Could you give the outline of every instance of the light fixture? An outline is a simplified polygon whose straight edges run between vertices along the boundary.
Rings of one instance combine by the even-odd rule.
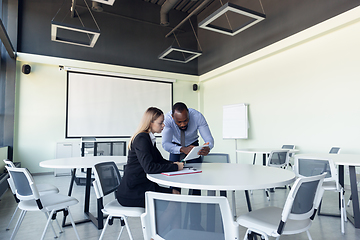
[[[170,47],[160,54],[158,58],[162,60],[172,61],[175,62],[186,63],[198,57],[202,54],[202,52],[194,50],[177,47],[171,46]]]
[[[171,46],[167,49],[161,54],[160,54],[158,58],[162,60],[172,61],[174,62],[187,63],[192,60],[202,55],[202,51],[201,51],[194,50],[190,49],[182,48],[176,36],[175,32],[173,32],[174,37],[179,47],[177,47]],[[189,18],[189,22],[191,26],[198,44],[199,48],[202,50],[201,47],[199,40],[197,36],[193,25],[190,19]]]
[[[93,29],[86,27],[75,7],[75,0],[72,0],[71,13],[72,19],[78,18],[82,26],[73,25],[73,24],[55,21],[56,17],[62,8],[60,8],[54,17],[51,22],[51,39],[52,41],[75,45],[80,46],[89,47],[93,48],[100,35],[100,29],[86,1],[84,1],[95,25],[96,25],[97,29]],[[64,21],[67,14],[66,14],[62,21]]]
[[[56,22],[52,20],[51,25],[51,40],[53,41],[76,45],[81,46],[89,47],[93,48],[95,44],[100,35],[100,31],[98,30],[86,29],[88,28],[74,26]]]
[[[266,18],[266,15],[246,8],[239,6],[229,2],[223,5],[217,10],[203,20],[199,23],[199,27],[205,29],[221,33],[228,35],[233,36],[246,29],[258,23]],[[234,28],[236,29],[227,28],[223,26],[216,25],[214,22],[221,17],[225,16],[230,26],[229,17],[225,14],[232,14],[235,13],[239,17],[243,19],[239,27]]]
[[[116,0],[91,0],[93,1],[106,4],[109,5],[113,5],[115,1]]]

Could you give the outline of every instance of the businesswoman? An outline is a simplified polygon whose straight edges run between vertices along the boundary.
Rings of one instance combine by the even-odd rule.
[[[160,109],[153,107],[149,107],[144,114],[137,130],[130,140],[129,145],[128,158],[123,177],[116,193],[116,198],[121,205],[131,207],[145,207],[145,191],[152,191],[169,193],[173,192],[177,194],[176,190],[172,190],[168,188],[161,187],[155,183],[147,179],[146,174],[153,174],[157,173],[181,170],[183,169],[183,163],[177,162],[170,162],[164,159],[159,151],[156,147],[154,133],[161,133],[164,127],[164,117],[163,113]]]

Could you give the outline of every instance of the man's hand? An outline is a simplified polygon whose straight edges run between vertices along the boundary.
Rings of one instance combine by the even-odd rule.
[[[209,142],[208,142],[204,144],[204,146],[208,146],[209,147],[203,147],[198,153],[198,155],[203,155],[204,156],[208,155],[209,151],[210,153],[210,147],[207,145],[209,145]]]
[[[180,148],[180,152],[187,154],[186,155],[191,151],[194,146],[195,145],[190,145],[187,147],[182,147]]]

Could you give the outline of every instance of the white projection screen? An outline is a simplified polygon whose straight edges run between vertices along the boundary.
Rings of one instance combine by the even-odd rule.
[[[129,137],[133,135],[146,109],[151,106],[160,108],[165,114],[172,109],[172,82],[166,82],[143,79],[93,74],[67,71],[67,105],[66,128],[66,138],[93,137]]]

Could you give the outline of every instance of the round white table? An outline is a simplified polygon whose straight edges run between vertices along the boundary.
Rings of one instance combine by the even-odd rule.
[[[68,193],[68,196],[71,196],[72,192],[73,184],[75,179],[76,169],[81,168],[86,168],[85,200],[84,207],[84,212],[89,218],[82,221],[76,221],[76,224],[92,221],[98,229],[103,229],[103,214],[98,204],[102,205],[102,201],[101,200],[97,202],[98,205],[97,210],[97,217],[93,216],[89,211],[90,195],[91,181],[91,177],[92,167],[98,163],[104,162],[113,161],[118,165],[126,164],[127,160],[127,156],[89,156],[85,157],[81,157],[61,158],[43,161],[39,163],[40,166],[46,168],[73,168],[71,180]],[[65,226],[66,217],[64,217],[62,226]]]
[[[297,154],[294,156],[299,158],[304,157],[310,157],[326,159],[331,159],[334,163],[334,164],[338,165],[338,172],[339,182],[344,188],[344,166],[349,166],[350,184],[351,191],[352,197],[353,211],[353,215],[348,212],[347,216],[351,223],[352,222],[355,228],[360,228],[360,214],[359,201],[357,183],[356,175],[356,171],[355,167],[360,167],[360,154],[328,154],[330,153],[322,154],[316,153],[314,154]]]
[[[257,165],[245,164],[221,163],[192,163],[185,166],[191,166],[202,171],[201,173],[167,176],[162,174],[147,174],[148,179],[159,184],[182,188],[208,190],[244,190],[249,211],[252,211],[248,190],[263,189],[283,186],[292,183],[295,179],[295,174],[291,171],[278,168]],[[236,217],[235,198],[234,194],[232,198],[233,206],[233,216]]]
[[[41,167],[48,168],[73,168],[71,169],[78,168],[91,168],[96,164],[102,162],[113,161],[117,164],[126,164],[127,158],[127,156],[88,156],[86,157],[81,157],[61,158],[43,161],[39,163],[40,168]]]
[[[267,155],[271,153],[272,151],[289,150],[290,153],[294,153],[300,151],[297,149],[282,149],[264,148],[245,148],[243,149],[236,149],[236,152],[243,153],[249,153],[254,154],[254,157],[253,164],[255,164],[256,154],[263,154],[263,163],[264,167],[266,165],[266,161]]]
[[[213,190],[249,190],[262,189],[283,186],[292,183],[295,179],[295,174],[291,171],[278,168],[247,164],[219,163],[194,163],[192,164],[186,164],[186,166],[190,166],[203,171],[200,173],[188,174],[182,175],[168,176],[161,174],[148,174],[147,176],[150,181],[169,186],[192,189]]]

